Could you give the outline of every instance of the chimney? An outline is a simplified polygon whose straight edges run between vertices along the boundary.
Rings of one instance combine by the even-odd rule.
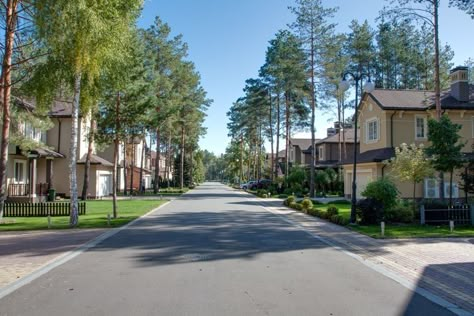
[[[458,66],[450,71],[451,83],[451,95],[457,100],[461,102],[469,102],[469,95],[468,72],[468,67]]]

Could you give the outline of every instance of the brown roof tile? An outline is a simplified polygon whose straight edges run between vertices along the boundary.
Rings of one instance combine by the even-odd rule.
[[[389,110],[425,110],[435,106],[435,95],[434,91],[406,90],[377,89],[369,94],[382,109]],[[474,109],[474,85],[470,85],[470,102],[460,102],[450,95],[450,90],[442,91],[441,98],[442,109]]]

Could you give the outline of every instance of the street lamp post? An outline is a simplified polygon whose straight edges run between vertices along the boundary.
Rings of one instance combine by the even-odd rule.
[[[356,180],[357,180],[356,174],[357,162],[357,139],[358,117],[358,105],[359,83],[364,78],[368,79],[364,86],[364,92],[370,93],[375,89],[374,85],[370,79],[370,75],[360,72],[355,73],[347,72],[343,74],[342,79],[339,86],[342,91],[347,91],[350,87],[350,83],[345,79],[348,75],[352,77],[355,82],[355,101],[354,134],[354,143],[353,166],[353,176],[352,185],[351,204],[351,208],[350,223],[355,225],[356,221],[356,206],[357,200],[356,196],[357,188]]]

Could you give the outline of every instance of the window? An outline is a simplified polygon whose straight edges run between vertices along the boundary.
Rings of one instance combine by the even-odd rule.
[[[366,123],[366,138],[367,142],[375,142],[377,141],[379,137],[378,126],[378,121],[375,117],[374,119],[368,120]]]
[[[439,187],[437,179],[433,178],[426,178],[425,181],[425,198],[439,198]]]
[[[427,121],[426,117],[422,116],[415,116],[415,139],[426,139],[427,137]]]
[[[26,181],[26,161],[16,160],[14,163],[14,182],[18,184],[21,183],[25,183]]]
[[[318,148],[318,156],[319,160],[324,160],[324,150],[322,146]]]
[[[454,198],[458,198],[459,196],[458,184],[453,182],[452,187],[452,197]],[[444,184],[445,189],[445,193],[444,193],[446,198],[449,198],[450,194],[450,185],[449,181],[446,181]]]
[[[432,178],[426,178],[425,181],[425,198],[438,198],[440,197],[439,193],[440,193],[439,183],[438,179]],[[450,185],[449,181],[445,181],[444,184],[444,194],[445,198],[449,198],[450,189]],[[458,185],[457,183],[453,183],[452,197],[454,198],[458,198],[459,196],[459,190]]]

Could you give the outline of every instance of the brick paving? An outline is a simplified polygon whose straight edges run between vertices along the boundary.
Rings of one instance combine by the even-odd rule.
[[[97,237],[105,231],[104,229],[91,229],[89,230],[71,230],[49,231],[23,232],[0,232],[0,289],[31,273],[59,257]]]
[[[252,200],[264,206],[272,213],[283,216],[314,234],[339,247],[344,250],[354,253],[370,263],[378,265],[404,279],[417,287],[428,291],[436,295],[474,315],[474,245],[469,238],[430,238],[408,239],[375,239],[354,232],[346,228],[293,210],[283,206],[281,200],[271,199],[265,200],[250,198]]]

